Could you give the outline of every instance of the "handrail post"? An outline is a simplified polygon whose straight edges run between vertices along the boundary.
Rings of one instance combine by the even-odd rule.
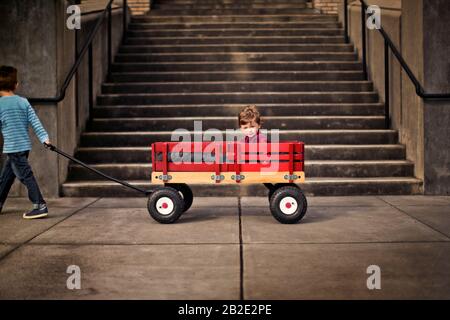
[[[79,80],[78,76],[75,76],[75,112],[76,116],[75,118],[76,124],[76,128],[80,127],[79,126],[79,95],[78,97],[79,89]],[[76,62],[79,58],[79,47],[78,43],[79,39],[79,30],[75,28],[75,60]]]
[[[388,129],[390,128],[390,73],[389,52],[389,46],[387,41],[385,38],[384,43],[384,47],[385,79],[385,128]]]
[[[368,80],[367,62],[366,57],[367,48],[366,47],[366,10],[365,6],[362,2],[361,5],[361,23],[362,43],[362,58],[363,70],[364,80]]]
[[[127,25],[128,7],[127,0],[123,0],[123,34],[122,41],[124,45],[126,41]]]
[[[93,88],[94,84],[93,73],[93,47],[91,42],[89,46],[88,61],[88,66],[89,72],[88,70],[88,75],[89,81],[88,79],[89,91],[89,118],[92,118],[93,113],[94,101],[94,97]]]
[[[112,7],[111,4],[108,8],[108,76],[109,74],[111,69],[112,63]]]
[[[345,39],[345,43],[349,44],[349,36],[348,19],[348,0],[344,0],[344,21]]]

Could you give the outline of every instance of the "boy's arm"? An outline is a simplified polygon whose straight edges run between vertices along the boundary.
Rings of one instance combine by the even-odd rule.
[[[34,110],[31,105],[28,105],[27,116],[28,114],[28,121],[32,127],[36,135],[40,141],[42,143],[46,142],[47,143],[49,142],[49,138],[48,134],[42,125]]]

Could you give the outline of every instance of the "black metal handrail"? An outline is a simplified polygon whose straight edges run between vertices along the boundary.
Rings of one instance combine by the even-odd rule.
[[[385,121],[386,129],[390,127],[389,113],[390,105],[390,75],[389,52],[390,49],[399,62],[402,68],[406,73],[413,84],[417,95],[426,100],[450,100],[450,93],[428,93],[421,84],[387,33],[382,26],[378,29],[384,40],[385,77],[385,115],[386,119]],[[366,22],[366,11],[369,6],[365,0],[359,0],[361,4],[361,15],[362,49],[362,59],[364,79],[368,80],[367,63]],[[347,42],[349,38],[348,21],[348,0],[344,0],[344,18],[345,38]]]
[[[57,96],[44,98],[30,98],[28,99],[30,103],[41,104],[57,103],[62,101],[65,97],[67,88],[68,88],[73,77],[76,73],[83,60],[84,56],[88,51],[89,67],[89,94],[90,108],[92,108],[93,102],[92,90],[93,84],[93,50],[92,43],[106,16],[108,16],[108,70],[111,70],[112,58],[112,5],[115,0],[109,0],[107,5],[98,18],[93,29],[89,35],[80,52],[77,56],[76,60],[65,79],[64,83],[59,91]],[[125,39],[127,28],[127,21],[128,9],[127,0],[123,0],[123,4],[122,8],[123,12],[123,39]]]

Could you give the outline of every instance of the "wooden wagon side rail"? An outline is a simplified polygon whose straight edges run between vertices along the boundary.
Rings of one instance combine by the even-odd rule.
[[[240,142],[195,142],[191,143],[177,142],[157,142],[152,145],[152,160],[153,170],[151,178],[153,184],[181,183],[204,184],[234,184],[238,183],[245,184],[274,183],[305,183],[304,160],[304,144],[300,142],[290,142],[251,144]]]

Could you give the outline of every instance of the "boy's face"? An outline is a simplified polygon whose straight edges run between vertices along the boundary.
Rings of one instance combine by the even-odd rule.
[[[241,130],[245,136],[251,137],[255,136],[260,128],[260,124],[256,123],[254,119],[252,121],[245,124],[241,124]]]

